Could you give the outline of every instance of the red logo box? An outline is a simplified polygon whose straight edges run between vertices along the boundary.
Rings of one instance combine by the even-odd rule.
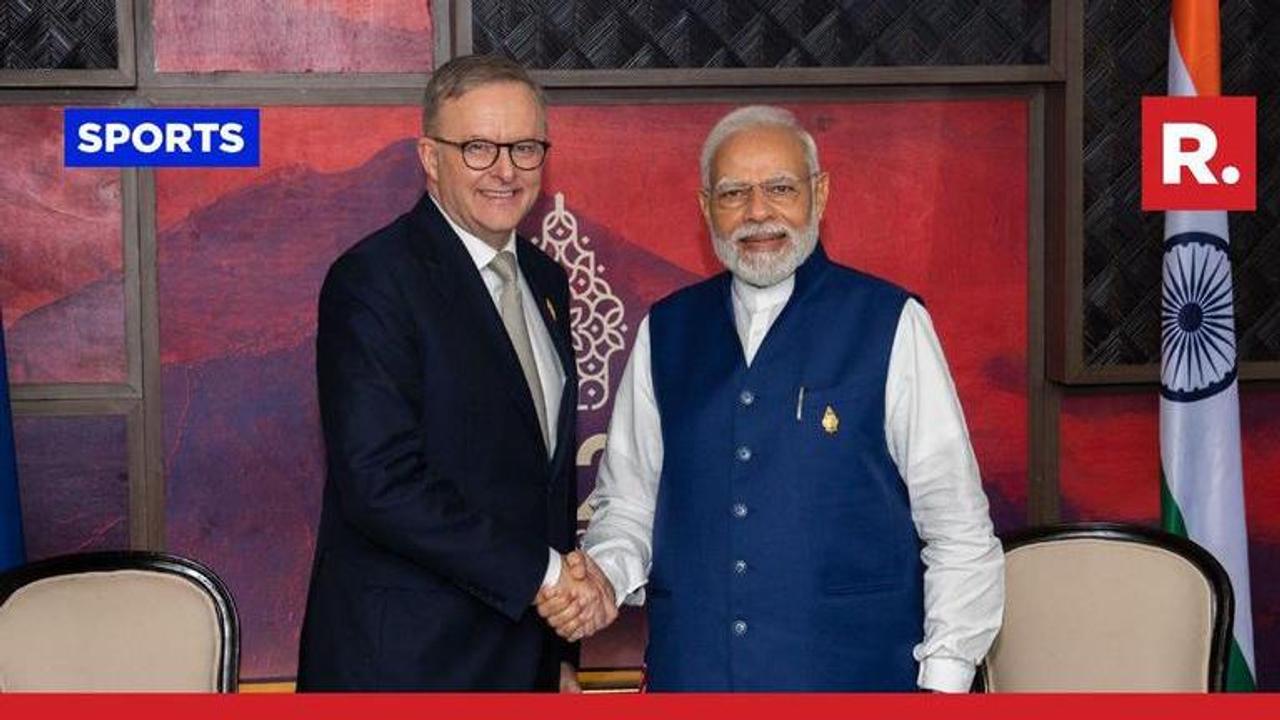
[[[1256,99],[1252,97],[1215,97],[1142,97],[1142,209],[1147,211],[1164,210],[1256,210]]]

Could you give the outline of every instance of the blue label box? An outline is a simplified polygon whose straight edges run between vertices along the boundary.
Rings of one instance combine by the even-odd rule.
[[[67,108],[64,113],[64,164],[68,167],[256,167],[260,165],[260,110],[255,108]]]

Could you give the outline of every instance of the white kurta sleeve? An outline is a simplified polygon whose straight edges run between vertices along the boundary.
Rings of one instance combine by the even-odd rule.
[[[608,431],[606,445],[595,488],[588,501],[593,511],[583,547],[611,581],[618,602],[639,605],[644,603],[644,587],[651,567],[653,522],[663,457],[662,434],[651,369],[649,324],[646,316],[638,328],[634,346],[618,387]]]
[[[977,663],[985,656],[1002,622],[1004,590],[1003,553],[994,535],[987,502],[956,391],[929,316],[919,303],[908,299],[900,317],[890,358],[886,389],[886,438],[889,450],[908,489],[912,518],[924,546],[921,554],[924,565],[924,638],[913,652],[920,665],[918,684],[922,688],[952,692],[968,691]]]

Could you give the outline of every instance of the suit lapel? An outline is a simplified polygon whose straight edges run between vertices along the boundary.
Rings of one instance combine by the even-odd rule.
[[[413,211],[413,219],[423,232],[423,242],[414,244],[432,276],[432,284],[457,311],[458,321],[473,329],[484,349],[484,355],[491,358],[498,367],[496,381],[504,387],[545,456],[546,450],[530,391],[515,351],[490,294],[471,257],[456,234],[428,196],[424,195]]]

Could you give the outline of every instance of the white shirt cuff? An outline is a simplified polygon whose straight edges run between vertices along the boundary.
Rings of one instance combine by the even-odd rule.
[[[634,605],[642,605],[644,598],[643,586],[639,589],[629,594],[625,571],[619,564],[614,554],[598,552],[592,552],[589,548],[588,553],[596,563],[614,590],[615,604],[620,608],[624,603]]]
[[[545,588],[557,584],[559,581],[561,573],[561,555],[553,548],[549,548],[549,560],[548,564],[541,587]]]
[[[920,664],[917,685],[923,689],[949,693],[964,693],[969,691],[975,674],[975,664],[960,659],[934,656],[925,658]]]

